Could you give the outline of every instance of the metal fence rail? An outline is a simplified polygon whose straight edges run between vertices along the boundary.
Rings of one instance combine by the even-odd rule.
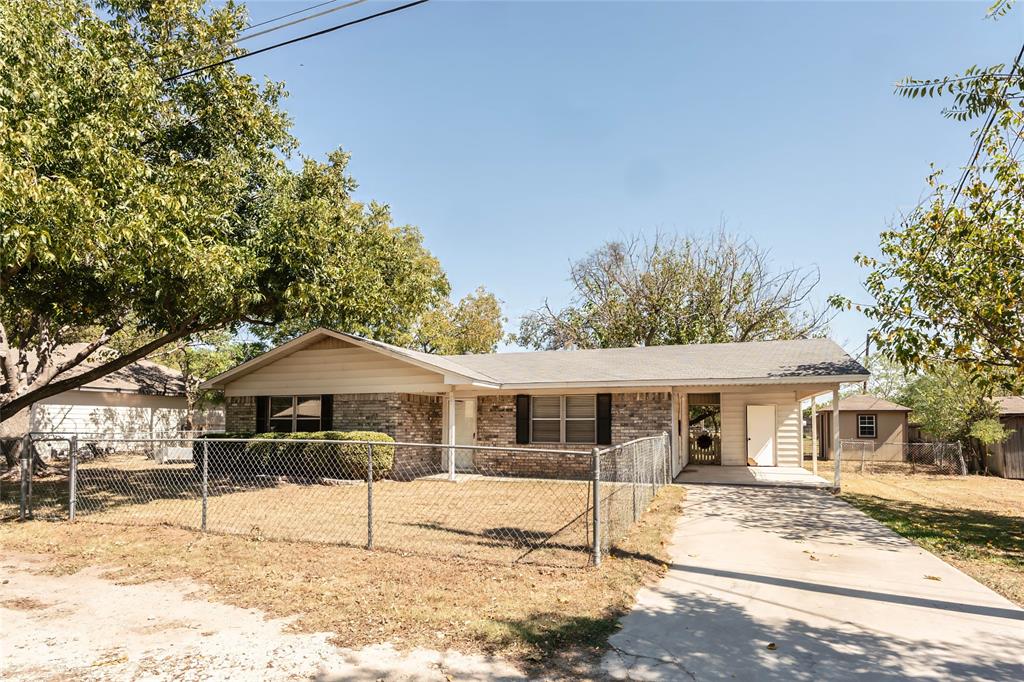
[[[164,525],[264,539],[308,541],[501,562],[525,561],[561,565],[600,562],[601,555],[630,529],[670,477],[667,434],[588,452],[535,448],[514,448],[377,441],[339,441],[286,438],[229,439],[212,437],[118,438],[95,436],[36,435],[26,453],[43,449],[47,457],[45,475],[32,470],[31,459],[23,460],[20,518],[64,519],[132,525]]]

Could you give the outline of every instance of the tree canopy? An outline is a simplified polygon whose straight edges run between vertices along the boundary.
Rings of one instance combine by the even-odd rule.
[[[909,368],[927,370],[950,362],[960,367],[980,386],[1013,392],[1024,390],[1024,201],[1024,176],[1019,159],[1024,123],[1024,71],[1020,61],[1024,47],[1014,63],[982,68],[973,65],[961,74],[931,79],[908,78],[897,85],[897,93],[907,97],[949,97],[953,102],[944,115],[959,121],[976,121],[973,152],[957,182],[948,182],[941,171],[934,171],[928,176],[929,197],[881,236],[880,256],[858,255],[855,261],[869,270],[865,286],[874,301],[860,304],[839,295],[832,298],[834,306],[859,308],[875,323],[870,336],[882,351]],[[1008,11],[1008,2],[995,4],[991,13],[998,16]]]
[[[537,348],[596,348],[749,341],[801,338],[825,334],[828,320],[825,314],[814,309],[811,297],[820,277],[816,268],[774,269],[769,252],[753,242],[720,231],[705,237],[636,236],[627,240],[608,242],[586,257],[569,265],[573,296],[568,306],[555,310],[548,303],[523,317],[516,340],[522,345]]]
[[[285,162],[297,147],[281,104],[283,85],[258,82],[227,64],[186,78],[175,78],[182,71],[240,53],[233,40],[245,23],[244,11],[232,3],[207,9],[203,0],[12,0],[0,6],[0,190],[0,420],[41,399],[81,385],[146,356],[162,346],[210,330],[285,325],[296,319],[330,319],[377,337],[411,329],[420,316],[448,292],[447,280],[414,227],[393,226],[387,206],[355,202],[345,154],[336,151],[323,162],[306,158],[295,172]],[[128,324],[135,325],[147,340],[72,377],[72,371]],[[83,329],[96,329],[79,354],[57,360],[56,350]]]
[[[479,286],[475,291],[468,294],[455,304],[446,300],[420,317],[414,337],[413,345],[426,352],[441,354],[493,353],[504,337],[504,324],[506,320],[502,313],[501,303],[494,294]]]

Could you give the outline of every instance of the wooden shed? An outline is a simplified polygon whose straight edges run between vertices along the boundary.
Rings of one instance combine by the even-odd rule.
[[[1014,430],[1008,440],[990,448],[988,456],[988,467],[990,471],[1005,478],[1018,479],[1024,479],[1024,396],[1007,396],[995,398],[999,410],[1000,420],[1006,428]]]

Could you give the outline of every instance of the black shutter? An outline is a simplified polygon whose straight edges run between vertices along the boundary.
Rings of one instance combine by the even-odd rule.
[[[333,416],[333,394],[323,394],[321,397],[321,422],[320,431],[329,431],[333,430],[332,420]]]
[[[611,430],[611,414],[612,398],[611,394],[597,394],[596,399],[597,423],[596,421],[597,437],[597,443],[601,445],[609,445],[612,443]]]
[[[264,433],[269,431],[268,418],[269,396],[258,396],[255,398],[256,404],[256,433]]]
[[[516,444],[527,444],[530,440],[530,396],[526,395],[516,395]]]

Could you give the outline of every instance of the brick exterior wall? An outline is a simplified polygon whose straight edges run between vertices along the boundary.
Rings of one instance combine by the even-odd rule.
[[[256,431],[256,402],[254,396],[234,396],[225,398],[225,432],[253,433]]]
[[[611,427],[613,445],[637,438],[658,435],[671,429],[671,395],[667,392],[647,392],[643,393],[617,393],[612,395]],[[475,463],[489,473],[522,476],[539,476],[559,478],[588,478],[591,474],[591,461],[589,457],[543,453],[521,453],[477,451],[474,456]],[[516,420],[515,395],[479,396],[477,419],[477,442],[484,446],[571,450],[589,453],[594,446],[588,445],[559,443],[545,444],[516,444]]]
[[[482,445],[513,448],[575,450],[581,453],[579,457],[546,453],[474,451],[474,462],[483,472],[500,475],[563,478],[586,478],[590,476],[592,444],[516,444],[515,439],[515,395],[495,395],[477,397],[477,442]],[[424,443],[441,443],[443,436],[443,397],[392,393],[373,394],[338,394],[334,396],[332,430],[368,430],[386,433],[401,442]],[[668,392],[614,393],[612,399],[612,444],[618,444],[637,438],[656,435],[671,429],[671,398]],[[406,448],[396,450],[395,476],[422,475],[441,471],[443,454],[436,448]],[[226,399],[226,427],[228,431],[255,432],[255,397],[231,397]]]
[[[391,393],[375,394],[338,394],[334,396],[332,421],[334,430],[368,430],[386,433],[400,442],[421,443],[440,443],[442,439],[442,398],[437,396]],[[438,472],[442,457],[436,448],[426,448],[398,447],[395,456],[395,475],[421,475]]]

